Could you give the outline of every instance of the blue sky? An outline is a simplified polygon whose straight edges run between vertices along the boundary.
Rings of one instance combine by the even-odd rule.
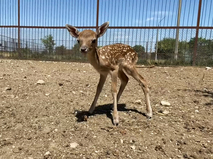
[[[99,26],[106,21],[110,21],[110,26],[177,26],[177,17],[179,0],[100,0],[99,11]],[[74,26],[96,26],[96,0],[20,0],[21,12],[20,11],[21,26],[64,26],[68,23]],[[148,30],[110,29],[102,39],[102,41],[115,42],[121,42],[130,43],[133,45],[143,41],[144,44],[147,41],[153,41],[156,37],[157,30],[152,29]],[[26,40],[33,39],[39,43],[40,39],[49,34],[52,34],[58,43],[57,45],[64,44],[65,40],[74,40],[69,35],[65,29],[23,29],[21,31],[22,39]],[[18,10],[18,0],[0,0],[0,25],[18,25],[18,18],[17,14]],[[197,16],[199,0],[182,0],[182,8],[181,13],[180,26],[197,26]],[[203,26],[213,26],[213,0],[203,0],[200,25]],[[180,39],[185,40],[189,40],[190,38],[195,36],[195,30],[180,30]],[[0,35],[4,35],[17,38],[17,29],[11,29],[0,28]],[[164,30],[159,30],[159,38],[161,39],[165,37],[175,37],[175,30]],[[206,31],[201,31],[200,35],[205,36],[212,39],[212,35],[203,33],[201,33]]]
[[[100,4],[99,13],[100,13],[99,20],[100,24],[106,21],[110,21],[111,26],[157,26],[160,20],[163,18],[165,19],[158,25],[163,26],[176,26],[178,9],[178,4],[179,0],[100,0]],[[77,26],[94,26],[96,23],[96,0],[20,0],[21,4],[21,25],[26,26],[30,25],[41,26],[63,26],[67,23]],[[18,21],[17,15],[18,9],[18,0],[1,0],[0,3],[0,25],[17,25]],[[196,26],[197,14],[199,0],[182,0],[182,6],[180,26]],[[213,4],[213,0],[203,0],[202,7],[201,22],[201,26],[213,26],[213,11],[211,7]]]

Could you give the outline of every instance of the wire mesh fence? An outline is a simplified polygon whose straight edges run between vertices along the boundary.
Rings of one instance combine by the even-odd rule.
[[[74,38],[72,38],[64,27],[67,23],[77,27],[81,31],[84,29],[91,29],[95,31],[97,27],[106,21],[110,21],[110,27],[103,37],[99,38],[98,47],[115,43],[122,43],[129,44],[138,53],[139,59],[139,63],[151,63],[191,65],[193,62],[198,65],[213,65],[213,12],[211,8],[213,4],[212,0],[134,0],[136,1],[128,0],[59,0],[0,0],[0,58],[30,59],[41,60],[81,61],[86,63],[86,59],[79,51],[79,47]],[[178,10],[181,10],[179,17]],[[179,20],[179,26],[177,23]]]

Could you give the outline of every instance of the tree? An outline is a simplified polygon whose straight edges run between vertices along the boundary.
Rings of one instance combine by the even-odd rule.
[[[209,50],[211,47],[212,41],[210,40],[208,40],[204,38],[198,38],[197,44],[198,48],[197,47],[198,51],[199,51],[201,48],[203,53],[209,52]],[[189,47],[191,52],[192,51],[193,53],[195,41],[195,37],[193,38],[191,38],[189,42]]]
[[[198,38],[197,45],[197,59],[201,60],[205,60],[203,61],[208,60],[206,61],[211,60],[213,59],[213,41],[209,39],[202,38]],[[192,37],[188,43],[189,45],[189,49],[192,54],[194,51],[195,37],[193,39]]]
[[[63,45],[55,47],[55,54],[59,55],[63,55],[66,54],[66,47]]]
[[[174,55],[175,45],[176,40],[172,38],[164,38],[164,39],[158,42],[158,49],[157,51],[160,58],[165,59],[173,59]],[[179,41],[178,54],[179,58],[180,58],[184,59],[186,55],[187,59],[188,58],[189,54],[189,44],[185,41]]]
[[[175,39],[169,38],[164,38],[164,39],[158,42],[158,49],[157,51],[159,56],[164,59],[167,59],[172,57],[174,52],[175,44]]]
[[[50,33],[50,35],[48,35],[43,38],[41,38],[41,40],[44,45],[46,50],[49,54],[52,53],[53,53],[54,45],[57,43],[54,43],[53,37]]]
[[[178,55],[180,60],[189,61],[191,61],[191,54],[189,50],[189,45],[187,41],[180,41],[178,45],[179,45],[178,50]]]
[[[20,56],[23,57],[27,57],[31,56],[32,52],[33,51],[29,49],[27,45],[27,43],[25,47],[26,48],[20,48],[20,52],[21,52]]]
[[[144,53],[145,52],[145,48],[143,46],[139,45],[136,45],[132,48],[138,53]]]
[[[73,47],[72,50],[72,54],[73,52],[72,57],[73,55],[75,59],[85,60],[85,54],[80,53],[80,46],[77,42]]]
[[[73,47],[72,49],[73,53],[76,53],[74,54],[79,53],[80,46],[77,42]]]
[[[133,48],[135,52],[137,52],[139,57],[141,57],[145,52],[145,48],[141,45],[135,45]]]

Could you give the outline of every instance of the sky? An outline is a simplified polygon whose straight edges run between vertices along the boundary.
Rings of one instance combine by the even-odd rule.
[[[99,0],[99,25],[109,20],[110,26],[176,26],[177,22],[178,8],[179,0]],[[95,26],[96,22],[97,4],[96,0],[20,0],[20,26],[64,26],[68,24],[75,26]],[[122,42],[134,45],[140,43],[145,46],[147,41],[155,41],[157,32],[157,29],[136,29],[132,30],[128,29],[109,29],[106,34],[102,39],[101,45],[107,44],[113,42]],[[70,45],[67,41],[73,40],[65,29],[21,29],[21,38],[26,41],[29,40],[40,43],[40,39],[49,34],[52,34],[57,42],[57,45]],[[18,25],[18,0],[0,0],[0,25]],[[180,22],[180,26],[197,26],[197,17],[199,0],[182,0]],[[213,26],[213,12],[212,8],[213,4],[213,0],[203,0],[201,14],[200,26]],[[180,40],[188,40],[195,36],[195,29],[182,29],[180,32]],[[0,35],[7,36],[13,38],[17,38],[17,29],[11,28],[10,29],[0,28]],[[159,38],[160,40],[166,37],[170,37],[175,38],[176,30],[161,29],[159,32]],[[212,31],[208,31],[202,30],[199,35],[208,38],[213,38]]]

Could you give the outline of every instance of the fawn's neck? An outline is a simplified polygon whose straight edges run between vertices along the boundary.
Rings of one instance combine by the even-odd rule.
[[[87,53],[87,57],[91,65],[96,68],[99,66],[99,61],[98,52],[96,51],[99,51],[95,48],[94,48],[89,52]]]

